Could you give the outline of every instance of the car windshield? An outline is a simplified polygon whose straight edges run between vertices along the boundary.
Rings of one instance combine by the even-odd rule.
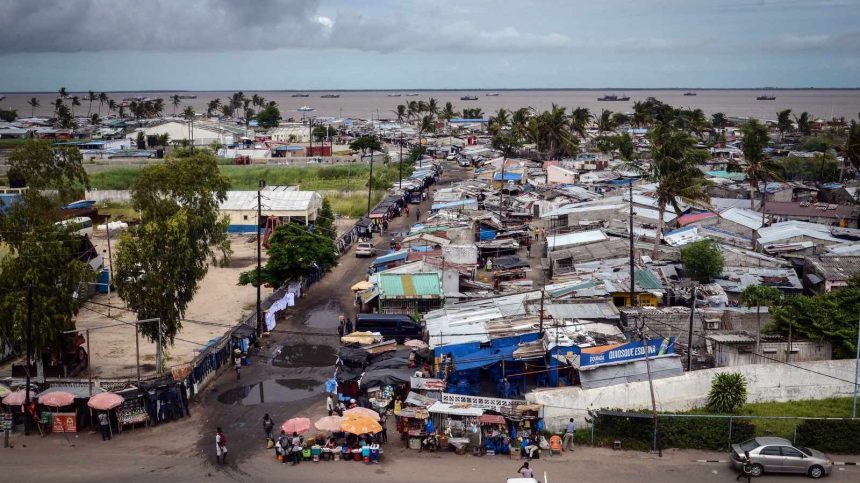
[[[800,446],[796,447],[796,448],[808,456],[812,456],[812,450],[806,447],[798,447]]]
[[[760,446],[761,446],[755,439],[751,439],[740,444],[740,448],[744,451],[751,451],[756,448]]]

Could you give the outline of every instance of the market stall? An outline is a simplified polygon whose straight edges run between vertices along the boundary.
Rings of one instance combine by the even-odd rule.
[[[510,452],[510,439],[507,422],[503,416],[496,414],[485,414],[479,417],[479,422],[481,431],[482,445],[482,450],[486,455],[507,454]]]
[[[427,435],[425,428],[426,422],[430,415],[426,408],[409,407],[407,408],[401,408],[397,417],[397,430],[405,444],[407,448],[417,450],[421,449],[421,442]]]
[[[478,408],[463,404],[452,404],[436,402],[428,409],[440,434],[439,441],[439,447],[443,449],[448,445],[453,446],[457,454],[463,454],[471,448],[480,447],[481,443],[479,424],[479,417],[485,413],[483,409]]]

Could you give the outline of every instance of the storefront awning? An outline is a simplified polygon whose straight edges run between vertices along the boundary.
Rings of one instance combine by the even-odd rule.
[[[485,414],[479,417],[479,422],[482,424],[506,424],[504,417],[500,415],[489,414]]]

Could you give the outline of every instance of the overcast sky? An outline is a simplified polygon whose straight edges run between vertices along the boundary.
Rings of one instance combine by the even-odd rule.
[[[860,87],[860,0],[310,0],[0,0],[0,91],[53,91],[60,87],[95,91],[178,89],[200,90],[596,87]]]

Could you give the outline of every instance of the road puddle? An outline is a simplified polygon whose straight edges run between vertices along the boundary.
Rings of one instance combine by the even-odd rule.
[[[334,348],[326,344],[296,343],[294,344],[287,344],[280,347],[273,352],[272,364],[281,367],[322,367],[331,366],[335,364],[337,356]]]
[[[326,307],[311,311],[303,323],[305,326],[316,328],[337,328],[339,319],[338,318],[341,313],[337,309],[337,305],[330,303],[325,306]]]
[[[275,380],[269,380],[247,386],[227,390],[218,395],[217,400],[221,403],[235,405],[254,405],[264,403],[289,402],[301,400],[319,394],[323,391],[323,382],[311,379],[279,379]]]

